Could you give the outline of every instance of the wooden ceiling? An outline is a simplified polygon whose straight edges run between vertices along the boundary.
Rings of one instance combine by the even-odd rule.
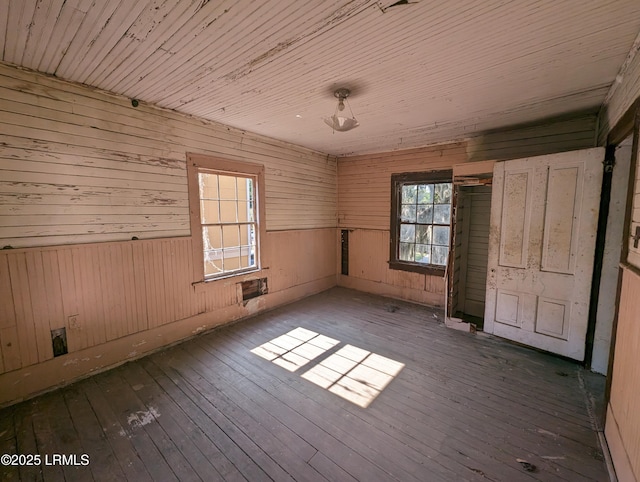
[[[437,142],[465,138],[484,131],[579,112],[597,112],[630,53],[640,30],[640,2],[636,0],[461,0],[457,1],[415,0],[391,7],[398,0],[136,0],[0,0],[0,60],[161,106],[336,155],[348,155],[421,146]],[[333,133],[322,119],[335,111],[334,88],[351,87],[350,105],[361,126],[347,133]]]

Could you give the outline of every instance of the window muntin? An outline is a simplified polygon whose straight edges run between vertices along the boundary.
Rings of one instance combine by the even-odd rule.
[[[203,246],[204,278],[210,279],[258,269],[258,259],[257,255],[258,235],[256,195],[256,177],[248,175],[216,172],[198,168],[198,182],[200,209],[200,222]]]
[[[413,173],[397,174],[392,176],[392,208],[391,223],[392,241],[390,261],[391,268],[418,271],[441,271],[445,268],[448,258],[452,211],[451,205],[453,188],[450,171],[430,173]]]

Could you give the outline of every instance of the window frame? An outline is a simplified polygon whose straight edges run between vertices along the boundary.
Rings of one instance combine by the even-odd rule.
[[[206,283],[246,275],[254,276],[263,269],[263,254],[265,250],[266,229],[265,224],[264,181],[264,165],[250,163],[242,161],[234,161],[201,154],[187,153],[187,176],[190,224],[193,254],[193,278],[195,283]],[[200,206],[200,194],[198,176],[199,172],[208,172],[216,174],[254,178],[254,201],[256,205],[256,266],[205,278],[204,259],[204,252]]]
[[[390,244],[389,265],[390,269],[407,271],[433,275],[444,275],[446,266],[405,261],[399,259],[400,210],[401,202],[401,191],[404,184],[452,183],[451,217],[449,225],[449,254],[451,254],[451,238],[454,226],[453,179],[453,169],[432,171],[400,173],[391,175],[391,205],[390,228]]]

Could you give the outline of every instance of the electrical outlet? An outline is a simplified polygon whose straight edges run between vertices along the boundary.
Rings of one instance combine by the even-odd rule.
[[[73,315],[68,316],[68,325],[70,329],[76,329],[80,328],[79,317],[78,313]]]

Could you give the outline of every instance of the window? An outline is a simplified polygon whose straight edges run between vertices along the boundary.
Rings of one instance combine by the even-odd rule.
[[[188,159],[189,193],[191,217],[191,225],[195,255],[194,270],[199,281],[208,280],[258,270],[260,266],[259,260],[260,234],[260,197],[263,167],[258,165],[221,160],[204,156],[189,154]]]
[[[421,272],[443,272],[448,260],[451,226],[452,170],[427,173],[408,173],[392,175],[391,251],[390,256],[390,268],[399,269]]]

